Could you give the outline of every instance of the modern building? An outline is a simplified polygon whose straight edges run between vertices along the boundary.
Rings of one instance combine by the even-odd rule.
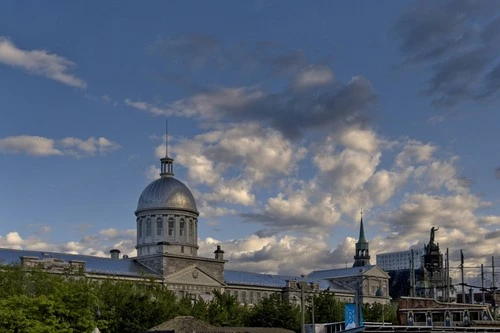
[[[400,270],[411,269],[411,256],[413,252],[413,259],[414,267],[416,268],[420,267],[422,257],[424,254],[424,248],[420,249],[416,249],[404,251],[392,252],[377,254],[376,257],[376,265],[380,267],[385,271]]]
[[[18,263],[26,267],[41,267],[53,273],[67,271],[96,279],[110,278],[132,280],[148,279],[164,284],[179,297],[201,298],[207,300],[211,299],[213,290],[218,290],[235,296],[241,303],[254,304],[273,293],[280,293],[283,298],[298,303],[305,294],[329,290],[344,301],[354,301],[355,290],[360,290],[365,302],[388,302],[388,275],[379,267],[370,265],[369,245],[364,236],[363,221],[361,216],[360,231],[360,238],[356,246],[354,268],[314,271],[305,276],[290,276],[274,275],[225,269],[226,260],[223,249],[218,245],[214,250],[214,256],[210,258],[198,256],[198,218],[199,214],[194,197],[188,187],[174,177],[173,160],[167,155],[161,159],[160,178],[150,183],[143,191],[139,198],[135,212],[137,233],[137,258],[122,257],[118,249],[111,250],[109,258],[51,252],[4,249],[0,249],[0,262],[4,264]]]

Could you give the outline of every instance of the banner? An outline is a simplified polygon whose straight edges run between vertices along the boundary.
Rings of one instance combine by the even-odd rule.
[[[346,303],[345,306],[344,310],[345,318],[344,317],[345,325],[345,330],[357,327],[356,324],[356,304],[352,303]],[[359,318],[360,326],[364,326],[364,325],[361,306],[360,309]]]

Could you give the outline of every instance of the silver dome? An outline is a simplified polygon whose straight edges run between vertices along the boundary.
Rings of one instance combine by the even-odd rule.
[[[188,187],[178,180],[172,177],[161,177],[151,183],[145,188],[140,197],[138,202],[137,211],[135,212],[152,209],[174,209],[187,210],[198,214],[194,197]]]

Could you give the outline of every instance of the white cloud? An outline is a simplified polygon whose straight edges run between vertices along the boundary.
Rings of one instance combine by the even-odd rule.
[[[430,143],[425,144],[419,141],[415,140],[408,140],[405,144],[402,151],[397,155],[396,160],[396,164],[399,166],[411,165],[413,163],[420,163],[431,160],[433,158],[433,154],[438,150],[438,147]]]
[[[265,214],[269,215],[273,227],[287,228],[289,230],[295,230],[299,229],[303,232],[308,233],[313,233],[321,231],[328,233],[328,229],[337,223],[341,216],[340,212],[336,210],[334,198],[329,193],[323,193],[319,190],[311,183],[304,186],[298,189],[289,189],[287,193],[280,193],[276,196],[268,199],[264,209]]]
[[[381,205],[387,203],[389,199],[393,197],[397,189],[406,184],[410,175],[413,170],[412,168],[408,168],[400,172],[390,171],[383,169],[378,171],[367,181],[366,185],[366,189],[369,193],[371,199],[372,197],[376,204]]]
[[[94,256],[108,257],[110,249],[118,248],[122,253],[132,257],[136,255],[135,244],[136,246],[136,230],[132,229],[123,229],[109,228],[101,230],[96,234],[87,235],[79,241],[71,241],[63,243],[50,243],[45,240],[35,233],[23,238],[17,231],[10,232],[3,237],[0,234],[0,247],[5,248],[59,252],[75,254],[96,255]]]
[[[306,274],[315,269],[321,269],[330,268],[336,264],[341,264],[332,255],[328,245],[324,240],[312,237],[296,237],[288,235],[280,237],[259,237],[254,234],[245,238],[226,241],[219,241],[212,238],[208,238],[199,241],[200,250],[198,255],[212,257],[216,245],[221,245],[226,254],[225,259],[229,260],[225,267],[228,269],[233,269],[272,274]]]
[[[339,143],[343,145],[348,148],[358,151],[362,151],[372,153],[380,149],[380,145],[384,142],[379,139],[377,135],[373,130],[367,129],[361,129],[357,127],[347,127],[341,134],[339,138]]]
[[[298,163],[305,157],[307,150],[303,147],[294,144],[277,131],[270,128],[263,128],[254,123],[247,123],[236,126],[232,125],[220,130],[208,132],[197,136],[191,140],[183,140],[177,145],[172,147],[172,151],[176,154],[176,161],[187,168],[190,179],[198,183],[213,185],[223,179],[222,174],[229,170],[236,171],[237,177],[244,177],[253,183],[264,181],[271,176],[278,174],[290,175],[296,168]],[[165,150],[163,144],[156,149],[157,156],[161,156]]]
[[[63,155],[64,153],[60,150],[55,147],[55,141],[52,139],[36,136],[20,135],[22,136],[12,136],[0,139],[0,151],[7,153],[24,153],[29,155],[40,156]]]
[[[14,245],[21,245],[23,240],[22,239],[18,233],[19,232],[11,232],[6,235],[5,239],[7,243],[7,244]]]
[[[309,66],[301,70],[297,75],[293,84],[294,89],[301,90],[313,87],[324,85],[329,83],[334,80],[334,75],[330,68],[326,66],[313,65],[309,65]]]
[[[160,169],[157,167],[153,165],[150,165],[146,170],[144,174],[149,181],[153,181],[159,178],[160,173]]]
[[[119,149],[121,147],[117,143],[113,142],[106,138],[102,137],[97,138],[91,137],[85,140],[77,138],[72,137],[68,137],[61,140],[60,143],[65,149],[65,153],[77,156],[94,155],[98,152],[103,155],[115,150]]]
[[[255,195],[250,191],[252,191],[250,182],[243,180],[233,179],[235,180],[222,181],[216,184],[215,185],[211,193],[205,194],[203,197],[205,200],[213,202],[222,202],[234,204],[239,204],[245,206],[251,206],[255,204]]]
[[[75,67],[75,63],[72,62],[63,57],[44,50],[24,50],[17,47],[7,37],[0,37],[0,63],[10,66],[21,68],[32,74],[39,75],[73,87],[84,89],[86,85],[85,81],[70,73],[71,70]]]
[[[102,137],[97,138],[91,137],[85,140],[72,137],[68,137],[58,141],[48,138],[36,136],[20,135],[22,136],[12,136],[0,139],[0,152],[9,153],[24,153],[28,155],[39,156],[64,155],[71,155],[79,157],[95,155],[98,152],[103,155],[120,148],[120,145],[106,138]]]
[[[353,190],[359,188],[373,175],[380,162],[381,156],[380,152],[372,154],[357,151],[350,149],[343,149],[339,154],[329,153],[332,149],[327,145],[321,149],[315,155],[313,159],[314,163],[325,176],[333,183],[343,189],[349,189]]]

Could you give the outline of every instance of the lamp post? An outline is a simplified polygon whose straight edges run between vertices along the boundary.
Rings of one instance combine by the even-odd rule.
[[[305,321],[304,302],[304,289],[306,288],[307,284],[305,281],[301,281],[297,283],[297,286],[300,290],[300,299],[301,323],[301,333],[305,333]],[[304,278],[304,275],[302,275],[302,278]]]
[[[355,292],[355,299],[356,321],[356,327],[359,327],[361,324],[361,312],[363,301],[363,281],[371,279],[378,280],[379,284],[379,288],[375,291],[375,296],[380,297],[384,295],[383,291],[381,287],[381,281],[380,279],[376,277],[367,276],[360,279],[358,279]],[[383,314],[384,306],[382,301],[382,321],[384,325],[384,312]]]
[[[301,308],[301,333],[305,333],[305,291],[310,290],[314,290],[314,283],[312,282],[309,284],[304,280],[301,281],[297,283],[297,285],[300,290]],[[313,333],[315,333],[315,328],[314,307],[314,295],[313,293],[311,300],[312,298],[312,303],[311,301],[312,307],[311,311],[312,313],[312,321],[311,319],[313,329]],[[303,280],[305,276],[306,275],[302,275]]]
[[[314,296],[314,292],[311,296],[311,319],[313,331],[313,333],[316,333],[315,326],[315,313]],[[311,281],[310,287],[311,285],[311,290],[314,290],[314,285]]]
[[[96,302],[96,309],[95,314],[97,320],[101,315],[100,309],[98,304]],[[96,326],[92,332],[93,333],[100,333],[100,331],[97,326]]]

